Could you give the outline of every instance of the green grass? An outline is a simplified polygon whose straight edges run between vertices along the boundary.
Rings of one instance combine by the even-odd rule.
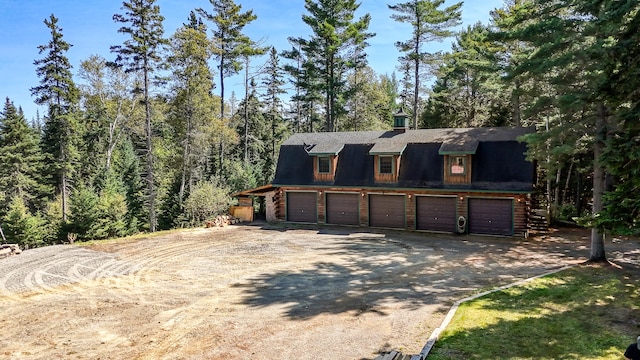
[[[636,268],[619,269],[605,265],[582,265],[508,289],[493,293],[461,305],[448,327],[443,331],[427,359],[622,359],[624,350],[640,333],[640,291],[638,284],[640,269]]]

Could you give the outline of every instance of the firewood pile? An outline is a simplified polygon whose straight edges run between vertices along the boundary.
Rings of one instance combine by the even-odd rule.
[[[22,252],[18,245],[16,244],[0,244],[0,258],[8,257],[8,256],[20,254]]]
[[[213,219],[205,222],[205,227],[207,228],[218,227],[224,227],[229,225],[233,225],[239,223],[241,220],[230,215],[219,215]]]

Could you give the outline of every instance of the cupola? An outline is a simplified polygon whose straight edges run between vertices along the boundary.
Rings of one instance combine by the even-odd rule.
[[[394,132],[403,133],[408,129],[407,122],[408,114],[404,112],[404,110],[402,106],[401,106],[397,113],[395,113],[393,117],[394,121],[394,129],[393,127]]]

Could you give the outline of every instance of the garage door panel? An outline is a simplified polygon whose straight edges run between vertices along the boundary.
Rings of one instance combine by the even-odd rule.
[[[317,192],[287,192],[287,221],[296,222],[313,223],[317,222]]]
[[[423,230],[451,232],[456,232],[456,197],[451,197],[418,196],[420,197],[416,197],[416,229]]]
[[[399,228],[405,228],[405,197],[402,195],[369,195],[369,220],[370,226],[376,227]]]
[[[510,199],[469,199],[469,232],[477,234],[504,235],[513,235],[513,201]]]
[[[328,193],[326,195],[326,212],[327,218],[326,222],[330,224],[353,225],[359,225],[359,194]]]

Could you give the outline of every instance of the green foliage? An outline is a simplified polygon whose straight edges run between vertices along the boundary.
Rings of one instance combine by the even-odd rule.
[[[185,211],[185,215],[191,225],[197,225],[208,219],[227,212],[231,202],[228,190],[215,181],[205,181],[197,184],[194,189],[186,200],[184,205]]]
[[[43,199],[51,192],[43,183],[44,157],[41,152],[38,136],[34,129],[29,127],[22,112],[17,110],[11,101],[7,97],[3,111],[0,115],[0,187],[3,199],[0,199],[0,209],[6,208],[13,197],[21,197],[31,211],[35,211],[43,205]],[[1,217],[5,211],[0,210]]]
[[[305,0],[305,8],[309,14],[303,14],[302,21],[310,27],[312,34],[309,39],[301,38],[293,39],[294,44],[298,46],[297,51],[303,52],[305,61],[302,70],[297,75],[304,76],[304,80],[298,80],[297,84],[304,87],[308,96],[324,95],[324,131],[333,132],[338,128],[338,121],[346,114],[345,101],[350,97],[350,92],[346,85],[346,73],[363,65],[363,49],[367,45],[366,40],[376,35],[367,32],[371,18],[369,13],[354,21],[355,13],[360,5],[354,0]],[[358,57],[357,61],[354,56]]]
[[[53,14],[43,22],[50,29],[51,41],[45,45],[38,46],[40,54],[46,54],[43,58],[34,61],[36,72],[40,79],[40,85],[30,88],[32,95],[36,96],[35,103],[48,106],[48,111],[43,130],[42,147],[50,167],[48,171],[51,181],[48,185],[55,186],[62,195],[62,216],[65,221],[67,211],[66,206],[68,183],[72,175],[74,162],[78,157],[77,148],[79,129],[75,112],[79,96],[79,91],[72,78],[71,65],[65,54],[72,46],[63,39],[62,30],[58,25],[58,19]]]
[[[34,215],[30,212],[22,198],[18,196],[14,196],[10,202],[6,213],[2,218],[2,226],[6,239],[10,243],[17,243],[23,248],[31,248],[41,246],[45,244],[45,237],[46,237],[43,218],[39,214]]]
[[[343,131],[384,130],[390,129],[392,122],[392,115],[395,111],[395,106],[396,90],[397,84],[393,84],[391,79],[387,77],[377,75],[373,69],[367,66],[355,71],[347,77],[348,86],[353,89],[357,89],[351,98],[346,103],[349,113],[344,122],[340,124],[339,129]]]
[[[131,36],[121,45],[110,46],[110,51],[117,54],[115,61],[109,65],[123,67],[126,72],[141,72],[143,80],[140,89],[134,89],[143,93],[143,103],[145,107],[145,128],[146,175],[149,230],[154,232],[157,224],[156,213],[156,199],[157,193],[154,167],[155,163],[153,147],[152,114],[150,96],[151,85],[150,78],[156,71],[164,65],[161,50],[169,42],[163,37],[164,31],[162,23],[164,18],[160,13],[160,7],[155,4],[155,0],[132,0],[123,2],[122,7],[124,14],[116,14],[112,17],[116,23],[126,24],[118,29],[118,32]]]
[[[71,196],[69,222],[65,227],[65,231],[77,234],[80,240],[86,240],[90,239],[90,231],[97,219],[99,218],[98,207],[99,196],[95,193],[93,189],[85,187],[81,187],[73,192]]]
[[[410,24],[412,29],[412,37],[405,41],[399,41],[394,44],[403,55],[399,59],[402,68],[406,69],[406,82],[413,81],[413,91],[411,95],[411,111],[413,118],[413,128],[417,128],[419,115],[419,99],[421,91],[421,78],[426,67],[430,64],[434,64],[440,57],[435,54],[424,51],[425,45],[433,41],[440,41],[453,35],[452,28],[460,24],[462,2],[443,8],[444,0],[416,0],[387,6],[394,12],[390,17],[398,22]]]

